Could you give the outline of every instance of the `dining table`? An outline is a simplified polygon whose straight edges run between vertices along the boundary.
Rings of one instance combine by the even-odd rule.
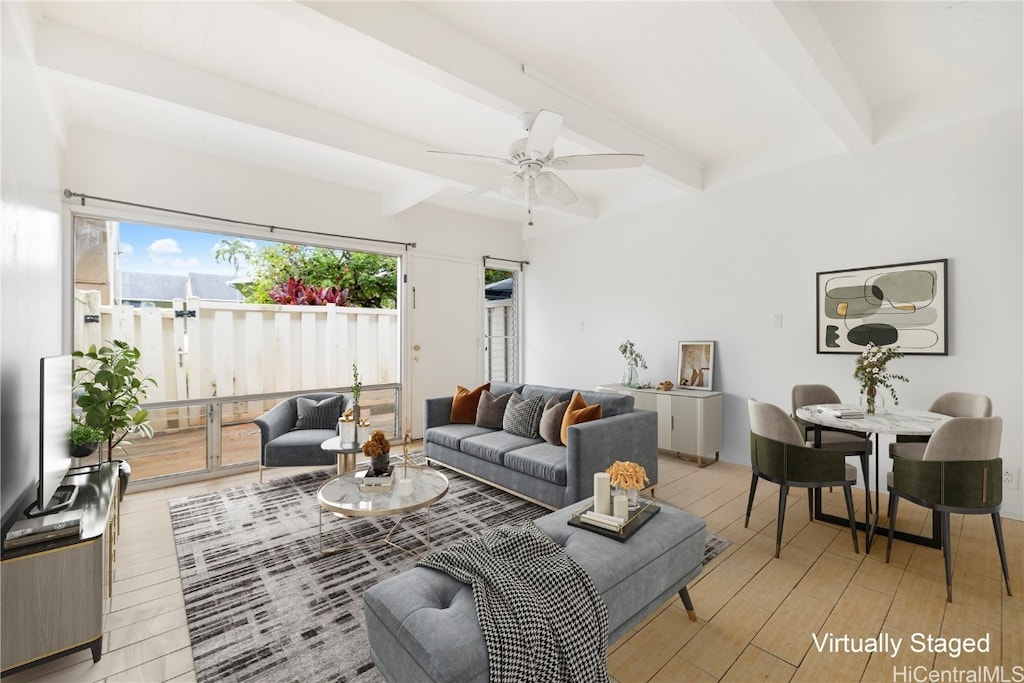
[[[879,457],[880,435],[913,436],[930,436],[941,424],[953,418],[946,415],[923,410],[890,407],[874,413],[862,412],[861,407],[842,404],[812,404],[797,409],[795,413],[797,418],[811,424],[814,432],[814,446],[820,449],[822,428],[829,428],[862,433],[870,440],[873,436],[874,466],[874,505],[870,525],[857,521],[857,527],[866,533],[866,552],[870,552],[871,544],[875,533],[887,533],[889,529],[878,526],[879,514]],[[932,514],[932,537],[895,530],[894,538],[933,548],[941,548],[941,535],[938,515]],[[848,519],[822,512],[821,489],[814,489],[814,519],[844,526],[850,524]],[[863,472],[866,486],[869,480],[869,472]]]

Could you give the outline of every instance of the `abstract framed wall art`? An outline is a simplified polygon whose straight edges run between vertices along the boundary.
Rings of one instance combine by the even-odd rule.
[[[879,346],[899,345],[904,354],[947,355],[948,320],[947,309],[947,259],[942,259],[817,273],[817,353],[860,353],[870,341]]]
[[[711,391],[713,386],[714,362],[714,342],[703,341],[699,342],[689,341],[679,341],[677,384],[678,388]]]

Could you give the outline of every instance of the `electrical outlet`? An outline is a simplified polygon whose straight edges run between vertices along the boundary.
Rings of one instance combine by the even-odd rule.
[[[1018,474],[1019,470],[1005,470],[1003,473],[1003,488],[1014,490],[1018,490]]]

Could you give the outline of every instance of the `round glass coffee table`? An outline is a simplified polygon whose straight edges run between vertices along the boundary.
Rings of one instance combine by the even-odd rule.
[[[436,470],[423,466],[407,468],[407,476],[412,482],[407,495],[400,495],[399,481],[403,476],[404,467],[400,463],[394,465],[394,482],[387,490],[377,491],[361,490],[357,472],[348,472],[332,478],[319,489],[317,497],[320,508],[318,531],[320,553],[330,553],[361,548],[389,545],[414,556],[420,556],[417,551],[395,544],[391,539],[406,513],[426,508],[426,549],[430,550],[430,506],[445,496],[449,487],[448,479]],[[372,541],[325,548],[323,542],[323,518],[325,513],[341,518],[398,516],[393,525],[384,537]]]

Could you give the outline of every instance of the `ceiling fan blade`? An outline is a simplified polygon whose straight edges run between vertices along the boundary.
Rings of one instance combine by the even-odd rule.
[[[427,153],[455,157],[465,159],[497,162],[507,166],[516,166],[510,159],[485,155],[470,154],[464,153],[435,150],[427,150]]]
[[[554,168],[561,170],[600,170],[641,167],[644,162],[644,154],[589,154],[585,155],[573,155],[553,158],[549,165]]]
[[[546,171],[537,175],[534,184],[538,197],[541,201],[548,202],[552,199],[564,205],[571,204],[577,201],[577,196],[569,186],[560,178],[556,174]]]
[[[548,155],[552,149],[562,124],[563,118],[559,113],[540,109],[529,129],[526,148],[529,153],[536,155],[535,158],[542,158]]]

